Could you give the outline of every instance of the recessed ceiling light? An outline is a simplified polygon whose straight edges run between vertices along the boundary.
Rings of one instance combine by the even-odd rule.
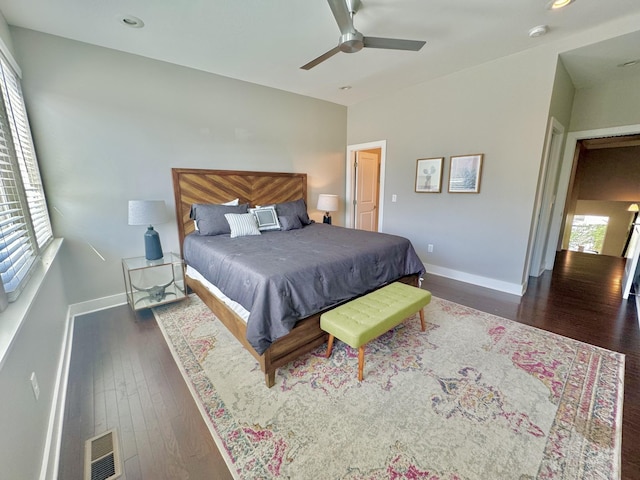
[[[352,87],[350,85],[347,85],[339,87],[340,90],[346,91],[351,89]]]
[[[548,4],[547,8],[555,10],[558,9],[565,7],[574,2],[574,0],[553,0]]]
[[[634,60],[628,61],[618,65],[618,67],[628,67],[640,64],[640,59],[636,59]]]
[[[530,29],[528,33],[531,38],[539,37],[545,35],[548,31],[549,29],[547,25],[540,25]]]
[[[139,18],[131,15],[126,15],[118,18],[119,22],[124,25],[131,28],[141,28],[144,26],[144,22]]]

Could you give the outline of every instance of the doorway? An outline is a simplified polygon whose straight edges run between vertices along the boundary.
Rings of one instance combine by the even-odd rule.
[[[578,171],[579,161],[583,153],[588,150],[609,149],[624,147],[640,147],[640,125],[631,125],[597,130],[569,133],[565,148],[564,160],[560,177],[558,198],[563,201],[557,203],[550,235],[550,239],[556,239],[556,250],[547,253],[547,257],[552,253],[555,259],[556,251],[562,250],[568,243],[572,225],[577,214],[592,212],[578,212],[579,189],[587,190],[589,186],[585,186],[575,178],[581,176]],[[630,203],[635,203],[640,193],[637,186],[638,182],[633,179],[638,175],[635,161],[626,170],[618,171],[614,168],[607,168],[606,173],[597,176],[597,182],[601,184],[613,181],[613,189],[609,186],[609,190],[615,190],[616,193],[612,203],[619,203],[623,205],[619,209],[627,210]],[[636,272],[640,250],[634,247],[632,253],[627,254],[626,259],[621,258],[625,263],[624,275],[621,284],[621,292],[623,300],[628,297]],[[623,216],[629,217],[629,211],[622,211]],[[599,185],[598,191],[607,190]],[[550,264],[552,269],[554,260],[550,260]],[[619,248],[613,256],[619,255]],[[631,187],[627,186],[631,179]],[[627,226],[623,225],[625,232]],[[634,175],[630,174],[633,169]]]
[[[380,231],[382,227],[383,217],[385,165],[386,155],[386,140],[347,146],[346,187],[346,214],[345,227],[374,231]]]
[[[620,146],[618,142],[622,137],[640,134],[640,125],[629,125],[623,126],[568,133],[562,162],[558,179],[557,200],[553,209],[548,239],[549,245],[545,253],[545,269],[549,270],[553,269],[556,252],[562,250],[563,240],[570,230],[573,220],[571,205],[575,174],[582,147],[584,141],[609,143],[613,147]],[[555,249],[551,247],[555,241]]]

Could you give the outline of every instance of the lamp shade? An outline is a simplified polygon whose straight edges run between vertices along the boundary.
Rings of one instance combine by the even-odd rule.
[[[168,219],[165,202],[161,200],[129,200],[128,217],[128,225],[150,225],[164,223],[168,221]]]
[[[338,211],[338,200],[339,200],[337,195],[327,194],[320,194],[318,198],[317,209],[322,211],[329,212]]]
[[[640,210],[638,204],[634,203],[630,205],[627,210],[630,212],[637,212]]]

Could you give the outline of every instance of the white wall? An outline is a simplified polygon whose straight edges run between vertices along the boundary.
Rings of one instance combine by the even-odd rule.
[[[348,121],[348,145],[387,139],[387,167],[384,204],[384,230],[410,237],[430,272],[518,294],[526,283],[528,245],[533,237],[534,207],[547,124],[550,115],[557,115],[561,121],[569,122],[573,88],[566,72],[556,73],[560,53],[636,30],[640,17],[636,15],[610,22],[556,42],[551,39],[538,47],[350,107]],[[485,153],[480,195],[446,194],[450,155]],[[416,194],[413,187],[416,158],[446,156],[443,194]],[[633,115],[618,115],[614,112],[622,97],[607,115],[619,122],[630,122]],[[577,93],[572,115],[600,115],[595,111],[581,114]],[[391,203],[392,194],[398,194],[398,203]],[[428,244],[434,244],[434,253],[427,253]],[[601,122],[612,123],[608,117]]]
[[[342,193],[344,185],[346,134],[346,107],[165,63],[19,28],[12,28],[13,41],[23,72],[23,87],[52,217],[55,235],[65,237],[65,263],[69,268],[67,279],[72,303],[124,292],[120,258],[143,254],[143,227],[128,227],[127,222],[127,200],[132,199],[161,199],[166,201],[172,216],[171,222],[157,227],[165,250],[178,250],[170,168],[178,167],[301,172],[308,173],[310,214],[318,220],[322,215],[313,208],[319,193]],[[101,260],[92,247],[106,259]]]
[[[569,75],[565,67],[560,58],[558,58],[553,90],[550,105],[549,116],[555,118],[567,131],[570,125],[572,110],[575,94],[575,88]]]
[[[45,275],[43,266],[37,268],[28,286],[15,303],[10,304],[7,310],[2,313],[2,320],[6,320],[8,315],[13,315],[18,310],[25,311],[21,325],[1,365],[0,372],[0,462],[2,466],[2,479],[37,479],[39,475],[49,431],[50,413],[57,395],[56,391],[62,347],[67,325],[68,300],[64,287],[61,257],[57,256]],[[40,389],[39,400],[35,398],[29,377],[35,372]]]
[[[465,277],[480,276],[474,281],[492,284],[517,293],[521,281],[528,240],[534,198],[556,66],[556,57],[528,52],[494,61],[377,99],[371,100],[349,108],[348,144],[387,139],[387,163],[384,231],[403,234],[411,239],[429,271],[454,276],[459,274]],[[485,156],[479,194],[451,194],[447,192],[449,156],[482,152]],[[446,156],[442,194],[414,194],[416,158]],[[427,253],[427,244],[434,244],[434,253]],[[389,201],[392,194],[398,194],[397,204]]]
[[[15,52],[13,47],[13,43],[7,22],[1,11],[0,13],[0,39],[4,44],[11,55],[15,57]]]
[[[612,81],[589,88],[578,89],[575,95],[570,130],[576,132],[604,128],[640,124],[640,69],[633,67],[638,72],[623,79]]]

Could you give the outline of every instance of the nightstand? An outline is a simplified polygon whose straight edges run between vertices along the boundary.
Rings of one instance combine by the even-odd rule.
[[[134,311],[180,300],[186,298],[184,264],[180,256],[170,252],[164,254],[163,258],[156,260],[146,260],[145,256],[122,259],[122,263],[127,299],[130,306]]]

